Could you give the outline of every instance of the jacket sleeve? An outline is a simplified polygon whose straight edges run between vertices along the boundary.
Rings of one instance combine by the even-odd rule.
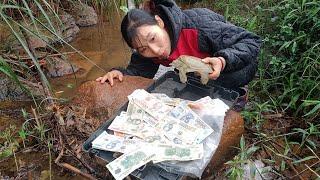
[[[261,41],[260,37],[242,28],[227,22],[217,21],[212,21],[214,22],[207,23],[206,27],[201,29],[201,34],[199,37],[200,46],[199,48],[207,52],[216,57],[221,56],[226,59],[226,66],[223,72],[227,72],[225,73],[236,71],[242,69],[252,63],[256,63],[259,52]],[[256,68],[256,66],[251,66],[252,68]]]
[[[135,52],[131,54],[131,60],[129,64],[126,69],[122,68],[112,68],[121,71],[124,75],[139,76],[141,76],[147,78],[153,78],[157,71],[159,67],[159,64],[154,63],[151,58],[146,58],[142,56]]]

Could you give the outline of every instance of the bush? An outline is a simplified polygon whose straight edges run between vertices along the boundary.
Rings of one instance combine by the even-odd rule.
[[[255,30],[266,38],[261,55],[259,73],[264,76],[258,80],[255,84],[260,86],[253,87],[264,91],[268,97],[272,97],[281,110],[288,111],[295,115],[304,115],[313,118],[319,116],[320,105],[319,101],[320,97],[320,62],[319,58],[320,46],[320,1],[308,0],[284,0],[270,7],[258,7],[260,22],[264,23],[257,27],[261,28]]]

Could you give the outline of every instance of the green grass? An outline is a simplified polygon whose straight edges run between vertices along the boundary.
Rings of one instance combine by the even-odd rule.
[[[253,153],[255,153],[259,148],[258,146],[254,146],[246,147],[246,145],[244,137],[242,136],[240,140],[239,148],[240,153],[231,160],[225,163],[225,164],[230,166],[230,169],[226,172],[226,176],[230,179],[234,180],[238,179],[242,179],[244,172],[243,166],[246,164],[250,164],[250,169],[256,169],[257,168],[253,165],[251,157]],[[253,172],[257,172],[254,170],[253,170]]]
[[[319,55],[320,49],[320,1],[312,0],[262,0],[258,1],[242,0],[205,0],[198,2],[197,7],[201,7],[201,4],[214,10],[225,16],[227,20],[237,25],[245,28],[260,35],[263,40],[263,44],[259,57],[258,77],[250,83],[250,90],[249,107],[242,114],[246,120],[246,127],[250,130],[246,139],[248,145],[253,144],[259,147],[261,151],[268,151],[272,157],[265,159],[262,161],[273,166],[274,173],[281,178],[289,178],[284,173],[290,171],[295,171],[291,168],[306,163],[310,165],[311,161],[319,160],[318,156],[313,152],[319,152],[320,100],[320,59]],[[239,164],[243,163],[240,155],[246,151],[240,143],[240,154],[226,164],[230,166],[227,176],[232,179],[241,179],[243,173]],[[281,121],[288,123],[294,123],[293,126],[285,131],[266,131],[262,128],[264,124],[274,123]],[[309,171],[317,178],[320,170],[320,167],[311,163],[312,167],[303,169],[301,172]],[[263,116],[270,114],[280,114],[279,121],[276,117],[271,122]],[[300,150],[297,156],[294,151]],[[285,119],[289,117],[290,121]],[[279,142],[282,147],[279,147]]]

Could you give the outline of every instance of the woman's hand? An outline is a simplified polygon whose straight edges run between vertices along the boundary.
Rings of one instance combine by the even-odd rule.
[[[224,58],[222,57],[209,57],[202,59],[202,63],[203,62],[210,65],[212,68],[213,72],[209,74],[209,78],[215,80],[219,77],[221,72],[224,68],[226,63]]]
[[[120,80],[121,83],[123,79],[123,75],[120,71],[116,70],[113,70],[109,72],[103,76],[96,79],[96,81],[102,83],[102,84],[108,80],[108,82],[109,82],[112,87],[113,85],[113,81],[114,83],[113,79],[115,78]]]

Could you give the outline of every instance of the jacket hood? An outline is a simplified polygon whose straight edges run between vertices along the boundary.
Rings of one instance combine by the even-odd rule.
[[[158,13],[157,13],[164,22],[166,28],[170,37],[171,45],[171,50],[175,49],[175,48],[177,44],[180,32],[182,28],[182,23],[183,15],[184,15],[181,9],[177,7],[177,6],[174,2],[171,4],[165,4],[167,5],[160,4],[156,6]]]

